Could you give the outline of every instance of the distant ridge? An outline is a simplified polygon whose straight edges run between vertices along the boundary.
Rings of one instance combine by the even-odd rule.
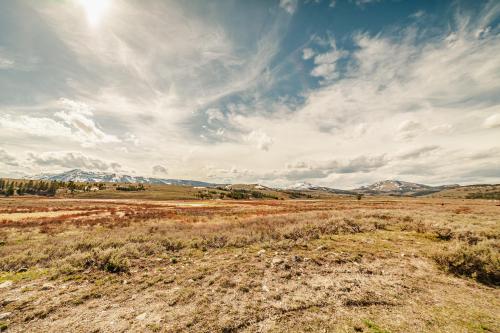
[[[422,184],[403,181],[397,180],[383,180],[385,181],[380,181],[373,184],[361,187],[353,190],[358,193],[369,194],[403,195],[408,195],[417,196],[430,194],[442,191],[442,190],[460,187],[459,185],[455,185],[431,186]]]
[[[307,182],[301,182],[284,188],[284,190],[293,191],[321,191],[330,193],[341,194],[356,194],[352,191],[344,190],[327,187],[315,185],[311,184]]]
[[[67,182],[71,181],[78,182],[99,182],[122,183],[162,184],[171,185],[198,186],[209,187],[217,186],[216,184],[193,180],[171,179],[155,178],[151,177],[133,176],[123,174],[100,172],[86,171],[79,169],[74,169],[62,173],[42,174],[29,177],[25,177],[28,179],[62,181]]]
[[[138,176],[132,176],[124,174],[83,170],[79,169],[73,169],[59,173],[47,173],[26,177],[26,179],[60,181],[88,182],[101,183],[134,183],[166,185],[177,185],[199,187],[214,187],[221,186],[227,189],[243,188],[249,190],[266,189],[270,188],[257,184],[218,184],[194,180],[172,179]],[[316,185],[306,182],[300,182],[286,187],[278,188],[276,190],[288,192],[290,191],[297,192],[321,192],[344,195],[353,195],[357,194],[376,195],[415,196],[421,196],[433,194],[446,190],[450,190],[464,187],[456,184],[450,185],[434,186],[398,180],[383,180],[375,183],[350,190],[345,190]]]

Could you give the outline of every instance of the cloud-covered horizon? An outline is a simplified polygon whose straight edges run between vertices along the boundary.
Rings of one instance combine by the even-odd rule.
[[[385,179],[399,179],[430,184],[500,183],[500,3],[493,1],[464,2],[324,1],[224,2],[147,2],[106,0],[96,9],[83,0],[48,2],[22,1],[0,3],[0,53],[0,176],[16,176],[78,168],[152,176],[163,176],[219,182],[257,182],[280,186],[303,181],[331,187],[353,187]]]

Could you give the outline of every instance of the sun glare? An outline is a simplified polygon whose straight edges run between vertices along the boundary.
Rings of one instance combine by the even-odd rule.
[[[109,7],[111,0],[78,0],[85,10],[88,21],[91,26],[95,26],[99,24]]]

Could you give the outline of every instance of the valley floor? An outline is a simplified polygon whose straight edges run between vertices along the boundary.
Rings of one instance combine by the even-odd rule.
[[[360,200],[342,198],[326,200],[198,201],[85,200],[25,198],[0,199],[0,331],[15,332],[382,332],[500,332],[500,203],[496,201],[373,197]]]

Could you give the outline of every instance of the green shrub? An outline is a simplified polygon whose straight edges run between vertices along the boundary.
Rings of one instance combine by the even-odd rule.
[[[489,241],[483,241],[472,245],[462,242],[456,242],[453,246],[434,255],[434,259],[440,267],[451,273],[461,276],[471,277],[482,283],[496,285],[500,285],[500,256],[499,245],[497,241],[493,240]]]
[[[128,272],[129,268],[129,262],[127,258],[119,251],[110,249],[97,253],[97,265],[99,269],[112,273],[117,273]]]

